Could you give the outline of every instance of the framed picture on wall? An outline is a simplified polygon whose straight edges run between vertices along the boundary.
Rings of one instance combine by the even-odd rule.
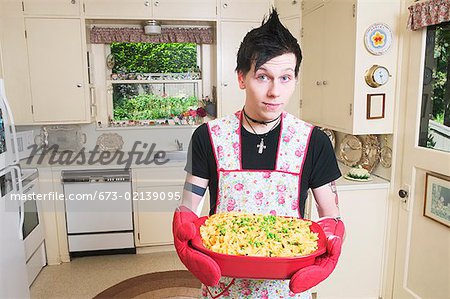
[[[439,175],[432,173],[426,173],[426,177],[424,211],[424,216],[432,219],[450,228],[450,177]]]

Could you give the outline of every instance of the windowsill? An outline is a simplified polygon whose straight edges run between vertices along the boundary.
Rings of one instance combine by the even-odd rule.
[[[116,126],[100,127],[96,126],[96,131],[103,131],[132,130],[146,130],[150,129],[151,130],[168,129],[172,130],[173,129],[194,129],[198,127],[199,125],[151,125],[147,126]]]

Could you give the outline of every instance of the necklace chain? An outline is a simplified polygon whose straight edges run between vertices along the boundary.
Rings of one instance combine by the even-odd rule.
[[[244,107],[242,110],[248,122],[249,123],[248,119],[255,123],[263,124],[267,126],[267,124],[277,121],[281,116],[281,114],[277,117],[271,120],[267,121],[263,121],[257,120],[251,117],[246,113]]]
[[[254,133],[254,134],[260,138],[260,143],[257,145],[259,154],[262,154],[264,149],[266,149],[266,145],[264,143],[264,138],[268,136],[268,134],[276,128],[279,123],[281,118],[281,113],[278,117],[271,121],[270,122],[277,120],[277,121],[269,131],[264,134],[258,134],[251,124],[249,120],[249,119],[244,110],[244,116],[251,129]]]

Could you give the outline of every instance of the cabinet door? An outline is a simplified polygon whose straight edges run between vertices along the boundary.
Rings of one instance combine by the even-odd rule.
[[[271,1],[267,0],[220,0],[220,15],[222,19],[232,19],[249,20],[253,20],[261,22],[266,15],[267,17],[271,5]]]
[[[303,34],[301,44],[303,57],[302,68],[302,76],[300,79],[302,83],[302,90],[301,111],[302,119],[309,122],[320,123],[322,119],[323,91],[323,76],[324,68],[323,64],[324,46],[324,29],[323,25],[325,21],[325,11],[322,7],[303,17]]]
[[[23,0],[24,10],[24,14],[29,15],[38,15],[61,16],[76,16],[80,15],[81,0],[27,0]]]
[[[153,17],[157,18],[172,19],[194,19],[198,20],[205,19],[216,19],[216,1],[206,0],[153,0]]]
[[[236,58],[239,47],[242,40],[248,31],[260,25],[260,23],[254,22],[221,22],[221,48],[222,52],[220,56],[222,60],[221,63],[221,95],[220,112],[222,116],[224,116],[235,112],[243,107],[245,100],[245,92],[239,88],[237,80],[237,75],[235,71],[236,63]]]
[[[275,3],[278,12],[281,18],[285,18],[292,17],[300,16],[301,12],[301,0],[276,0]]]
[[[324,95],[322,123],[336,130],[348,132],[352,130],[353,108],[355,81],[355,58],[356,36],[356,19],[353,13],[353,1],[341,1],[335,0],[325,3],[325,18],[324,29],[325,41],[323,48],[324,73],[322,78]]]
[[[286,111],[287,111],[297,117],[300,117],[300,85],[299,81],[297,81],[295,90],[289,101],[288,105],[286,107]],[[293,18],[286,20],[282,20],[283,23],[286,27],[291,33],[299,42],[300,44],[300,30],[301,32],[300,23],[300,18]],[[300,80],[300,72],[299,75],[298,80]]]
[[[385,247],[385,233],[387,217],[387,189],[350,190],[344,191],[340,191],[338,185],[338,191],[341,215],[346,228],[345,239],[343,243],[342,252],[335,270],[325,281],[313,288],[313,292],[317,292],[317,297],[322,299],[349,298],[378,298],[381,291],[384,245]],[[317,211],[314,204],[313,204],[311,221],[318,219]]]
[[[0,29],[5,30],[1,35],[0,45],[1,53],[0,53],[2,60],[0,63],[3,67],[3,74],[0,75],[4,80],[6,95],[10,104],[16,124],[33,124],[30,82],[28,74],[29,71],[28,66],[27,47],[24,33],[25,29],[22,13],[22,7],[20,2],[14,1],[5,1],[0,12]]]
[[[164,245],[173,244],[172,226],[173,212],[179,204],[179,200],[175,200],[175,197],[180,198],[183,188],[183,184],[175,183],[166,185],[138,187],[135,194],[139,200],[135,200],[135,207],[138,212],[135,218],[137,220],[136,227],[137,234],[136,238],[137,246]]]
[[[87,61],[82,23],[79,19],[43,19],[34,18],[25,20],[27,35],[27,40],[33,108],[34,122],[86,122],[88,117],[87,105],[88,97],[86,85],[87,79]]]
[[[133,19],[136,18],[147,18],[151,17],[152,13],[152,9],[151,0],[85,0],[84,6],[85,16],[90,17],[129,18]]]

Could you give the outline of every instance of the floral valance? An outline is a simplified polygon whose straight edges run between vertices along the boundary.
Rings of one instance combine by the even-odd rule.
[[[134,42],[157,43],[169,43],[176,42],[204,44],[214,44],[214,39],[213,30],[210,28],[161,28],[161,34],[157,35],[147,35],[144,33],[144,29],[138,28],[117,28],[93,27],[90,31],[90,42],[93,44],[109,44],[113,42]]]
[[[450,0],[429,0],[425,1],[418,2],[408,7],[410,13],[408,21],[408,29],[417,30],[427,26],[434,25],[445,22],[450,21]]]

